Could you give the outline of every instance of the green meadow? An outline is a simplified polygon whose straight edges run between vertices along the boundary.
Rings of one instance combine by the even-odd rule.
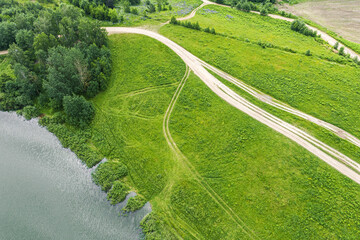
[[[256,44],[219,35],[214,35],[174,25],[166,25],[160,29],[160,33],[174,41],[201,59],[248,84],[253,86],[265,93],[298,109],[346,130],[360,138],[359,106],[360,68],[346,64],[342,64],[320,59],[315,56],[306,56],[302,54],[292,53],[273,48],[264,48]]]

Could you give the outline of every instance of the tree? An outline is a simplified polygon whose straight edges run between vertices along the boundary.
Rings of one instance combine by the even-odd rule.
[[[15,42],[16,28],[16,24],[12,22],[7,21],[5,22],[0,22],[0,50],[3,50],[8,49],[9,45]]]
[[[49,50],[48,65],[48,71],[47,80],[44,84],[44,87],[48,96],[49,96],[51,106],[56,109],[60,109],[62,106],[62,101],[65,96],[76,94],[82,94],[88,83],[89,79],[88,65],[83,53],[78,48],[74,48],[68,49],[62,46],[58,46]]]
[[[156,11],[155,5],[151,3],[150,2],[147,6],[147,11],[150,13],[152,13]]]
[[[267,16],[268,14],[268,12],[266,8],[264,6],[260,11],[260,15],[263,16]]]
[[[72,125],[80,127],[86,127],[92,120],[95,114],[95,110],[93,105],[92,103],[87,101],[83,96],[65,96],[63,100],[63,105],[64,111],[67,117],[67,122]]]
[[[33,44],[34,38],[33,32],[29,30],[28,30],[23,29],[18,31],[15,38],[16,38],[16,42],[19,47],[24,50],[27,50],[31,48]]]
[[[336,42],[334,46],[334,50],[335,48],[337,50],[339,46],[339,42]]]
[[[174,24],[174,25],[178,24],[178,23],[175,17],[173,16],[172,15],[170,22],[170,24]]]
[[[79,33],[79,40],[87,44],[88,45],[95,44],[99,47],[106,45],[108,39],[107,35],[106,30],[101,28],[100,26],[100,22],[98,21],[89,21],[88,19],[82,18],[79,23],[78,30],[79,30],[78,35]]]
[[[34,39],[34,43],[33,46],[35,51],[43,50],[43,51],[47,52],[48,50],[49,49],[56,46],[57,44],[57,40],[54,36],[50,34],[49,36],[44,33],[43,33],[36,35]]]
[[[341,46],[339,51],[339,55],[344,56],[345,56],[345,51],[343,50],[345,50],[344,46]]]

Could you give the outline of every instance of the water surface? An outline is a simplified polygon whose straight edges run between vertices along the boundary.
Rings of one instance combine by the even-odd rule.
[[[106,194],[91,181],[91,169],[87,169],[71,151],[63,148],[55,136],[48,132],[45,128],[39,127],[36,120],[27,121],[13,113],[0,112],[0,240],[62,239],[91,240],[111,239],[132,240],[140,238],[139,222],[150,210],[149,203],[142,209],[125,217],[119,215],[122,204],[112,207],[106,199]]]

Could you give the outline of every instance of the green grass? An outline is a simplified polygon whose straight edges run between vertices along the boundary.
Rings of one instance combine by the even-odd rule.
[[[316,38],[305,36],[290,29],[291,23],[289,22],[265,16],[261,16],[254,13],[247,13],[235,9],[219,6],[211,5],[205,7],[198,11],[195,17],[190,20],[192,22],[199,22],[200,26],[207,27],[214,27],[218,33],[244,41],[245,39],[255,43],[261,41],[261,42],[270,43],[277,47],[290,49],[303,54],[309,49],[313,54],[326,58],[341,58],[334,53],[333,53],[331,48],[323,43],[323,41],[316,41]]]
[[[348,131],[360,138],[359,103],[360,94],[359,90],[360,68],[344,65],[322,60],[314,56],[310,57],[300,54],[294,54],[271,48],[263,48],[255,44],[225,37],[188,29],[180,26],[166,25],[160,29],[160,33],[170,38],[201,59],[215,66],[277,99],[286,103],[302,111],[333,124]]]
[[[359,201],[352,198],[359,198],[360,187],[291,141],[224,102],[213,93],[198,78],[190,78],[184,88],[171,119],[170,129],[176,143],[205,181],[213,188],[256,235],[261,239],[333,239],[340,238],[355,239],[359,234],[358,207],[354,205]],[[184,180],[178,183],[174,189],[171,199],[177,213],[207,239],[237,239],[239,227],[234,226],[229,217],[224,214],[203,189],[193,182]]]

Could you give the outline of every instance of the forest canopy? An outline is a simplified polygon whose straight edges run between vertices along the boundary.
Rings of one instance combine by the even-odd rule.
[[[68,104],[64,104],[64,99],[76,99],[77,108],[94,109],[85,102],[87,98],[91,98],[101,91],[105,90],[111,71],[110,52],[106,45],[108,40],[106,31],[100,27],[100,23],[87,18],[83,16],[83,11],[73,5],[63,4],[54,9],[46,8],[35,2],[28,2],[24,4],[0,0],[0,50],[8,49],[12,67],[14,71],[14,77],[4,73],[0,73],[0,111],[20,110],[28,106],[55,111],[63,111]],[[84,111],[80,116],[85,120],[78,119],[73,116],[67,116],[70,124],[79,125],[78,123],[89,123],[93,115],[92,111]],[[84,96],[77,99],[76,96]],[[89,112],[89,116],[84,115]]]

